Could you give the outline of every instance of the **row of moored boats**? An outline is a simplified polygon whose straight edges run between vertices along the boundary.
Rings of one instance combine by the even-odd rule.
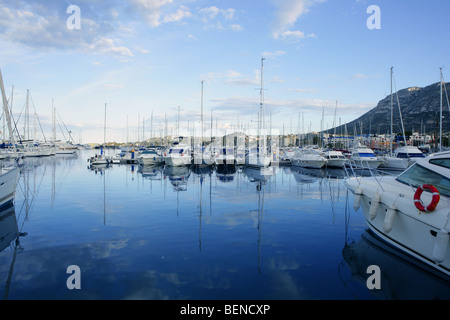
[[[289,164],[296,166],[308,168],[314,168],[319,169],[323,167],[338,168],[343,168],[346,166],[351,166],[357,168],[374,169],[381,168],[397,170],[403,170],[411,166],[418,159],[425,157],[424,153],[418,148],[413,146],[401,147],[395,150],[392,154],[377,156],[373,150],[363,145],[359,145],[348,152],[336,150],[323,150],[317,147],[287,148],[284,150],[280,158],[282,163]]]

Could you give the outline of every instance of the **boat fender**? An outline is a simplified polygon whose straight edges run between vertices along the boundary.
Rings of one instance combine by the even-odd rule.
[[[437,188],[432,185],[425,184],[419,187],[418,187],[414,195],[414,203],[416,207],[420,212],[429,213],[433,212],[436,208],[440,200],[440,194]],[[424,190],[428,190],[428,191],[432,192],[432,200],[430,204],[426,207],[424,205],[421,199],[421,196]]]
[[[359,210],[362,196],[363,192],[361,187],[358,186],[355,190],[354,195],[353,207],[356,213]]]
[[[441,263],[445,260],[447,249],[450,239],[449,233],[445,229],[441,229],[437,234],[433,250],[433,258],[436,263]]]
[[[394,221],[395,216],[397,211],[397,208],[393,205],[391,206],[390,206],[386,213],[385,220],[384,219],[383,229],[385,233],[389,233],[392,229]]]
[[[377,213],[381,200],[381,198],[378,192],[377,191],[371,200],[371,204],[369,212],[370,219],[373,220],[374,220],[377,215]]]

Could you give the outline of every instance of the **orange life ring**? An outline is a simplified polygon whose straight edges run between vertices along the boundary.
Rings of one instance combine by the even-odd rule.
[[[414,196],[414,203],[417,209],[423,212],[431,213],[435,210],[440,200],[440,194],[437,188],[432,185],[424,184],[417,189]],[[432,192],[432,201],[426,208],[420,198],[424,190],[428,190],[428,191]]]

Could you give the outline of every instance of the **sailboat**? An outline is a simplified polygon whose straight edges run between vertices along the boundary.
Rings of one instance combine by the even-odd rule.
[[[263,70],[265,57],[261,58],[261,78],[260,101],[260,114],[258,124],[258,145],[249,148],[248,152],[245,157],[245,165],[252,167],[265,168],[270,166],[271,162],[271,157],[267,151],[267,147],[265,123],[265,114],[264,93]],[[262,137],[261,134],[261,128],[262,130]]]
[[[214,159],[212,150],[210,146],[205,148],[203,139],[204,135],[203,129],[203,97],[204,81],[201,81],[201,116],[200,131],[201,137],[199,143],[195,143],[193,157],[194,162],[194,166],[202,166],[200,167],[210,166],[214,164]]]
[[[0,170],[0,207],[9,205],[14,202],[16,188],[19,177],[20,172],[17,163],[17,156],[16,159],[12,164],[4,166],[3,161]],[[11,121],[11,116],[9,111],[8,104],[6,97],[2,75],[0,70],[0,86],[2,95],[3,109],[4,113],[7,123],[10,137],[9,138],[12,145],[15,151],[15,141],[12,128]]]
[[[96,166],[103,165],[107,165],[110,163],[110,159],[104,154],[104,150],[103,149],[106,143],[106,102],[105,105],[105,111],[104,130],[104,142],[102,146],[101,147],[101,151],[100,155],[96,154],[88,159],[88,160],[90,163],[90,165]]]
[[[406,146],[406,139],[405,134],[403,131],[403,136],[405,140],[405,146],[397,149],[393,151],[393,136],[394,138],[393,129],[393,91],[392,87],[393,79],[393,69],[391,66],[391,130],[390,134],[391,138],[390,149],[390,154],[384,157],[384,162],[379,166],[386,169],[399,170],[405,170],[414,163],[419,158],[425,158],[424,154],[416,147],[412,146]],[[400,119],[402,119],[401,109],[399,104],[398,104]],[[401,120],[402,126],[402,130],[404,131],[403,120]]]

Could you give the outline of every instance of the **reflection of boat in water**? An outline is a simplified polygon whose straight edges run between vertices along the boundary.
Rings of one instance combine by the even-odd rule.
[[[0,212],[0,253],[4,250],[15,240],[16,240],[19,234],[18,226],[15,213],[15,209],[14,205],[10,204],[11,205],[4,206]]]
[[[346,169],[338,168],[327,168],[326,171],[327,177],[330,178],[339,179],[343,179],[348,177],[347,172],[344,170]]]
[[[297,182],[302,183],[314,183],[320,179],[327,177],[327,175],[326,170],[322,169],[312,169],[295,166],[291,167],[291,171],[294,176],[294,178]]]
[[[244,167],[244,172],[247,176],[250,182],[265,182],[269,180],[275,173],[274,171],[274,167],[258,167],[260,168],[254,167]]]
[[[380,299],[394,299],[407,300],[424,299],[428,300],[439,299],[450,299],[450,277],[443,278],[442,273],[438,273],[428,265],[423,263],[419,263],[404,252],[388,245],[367,229],[362,235],[361,239],[357,242],[346,244],[342,252],[343,256],[351,271],[352,278],[356,280],[366,287],[367,278],[371,275],[366,272],[368,267],[374,265],[379,266],[381,273],[381,289],[370,291]]]
[[[151,180],[161,180],[162,176],[162,173],[164,166],[160,165],[140,165],[137,172],[141,173],[143,178]]]
[[[236,171],[236,166],[220,165],[218,165],[216,169],[216,175],[219,180],[223,182],[230,182],[234,180],[234,178]]]
[[[193,164],[191,167],[191,171],[195,174],[200,175],[206,175],[210,174],[213,170],[212,166],[200,165]]]
[[[166,166],[164,169],[164,175],[168,177],[170,182],[173,186],[175,191],[186,191],[187,189],[187,183],[190,176],[190,168],[187,166]]]
[[[4,261],[10,260],[2,255],[12,254],[11,263],[9,267],[8,277],[5,281],[5,291],[3,297],[6,300],[8,297],[15,263],[17,254],[24,250],[20,244],[20,237],[24,237],[28,234],[19,230],[14,205],[10,204],[11,205],[3,206],[0,210],[0,258]],[[7,252],[7,248],[9,248],[10,252]]]

